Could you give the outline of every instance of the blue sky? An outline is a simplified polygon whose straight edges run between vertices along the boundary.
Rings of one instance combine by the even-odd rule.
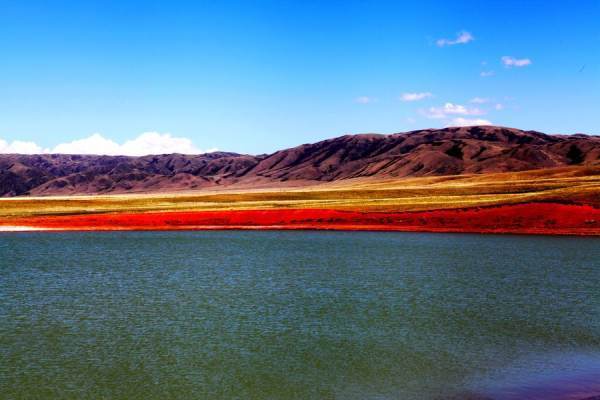
[[[18,150],[124,152],[170,150],[195,151],[215,149],[257,154],[349,133],[372,132],[388,133],[456,124],[489,123],[554,133],[600,133],[600,1],[437,1],[404,2],[346,1],[248,1],[244,2],[108,1],[0,1],[0,153]]]

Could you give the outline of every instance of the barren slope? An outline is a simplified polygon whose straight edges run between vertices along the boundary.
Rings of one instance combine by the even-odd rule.
[[[312,144],[307,144],[262,156],[255,156],[221,152],[198,155],[169,154],[139,157],[64,155],[0,155],[0,196],[93,194],[100,193],[161,192],[213,187],[252,187],[281,185],[296,186],[358,178],[385,179],[389,178],[494,173],[580,165],[589,166],[600,165],[600,137],[584,135],[548,135],[538,132],[499,127],[482,126],[474,127],[432,129],[387,135],[372,134],[348,135]]]

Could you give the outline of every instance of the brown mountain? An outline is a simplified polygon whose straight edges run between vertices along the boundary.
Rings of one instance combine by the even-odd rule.
[[[0,196],[37,195],[54,195],[170,191],[227,185],[248,186],[279,184],[296,185],[361,177],[383,178],[434,175],[473,174],[526,170],[574,165],[600,165],[600,137],[584,135],[549,135],[538,132],[491,126],[430,129],[388,135],[374,134],[349,135],[279,151],[269,155],[255,156],[221,152],[198,155],[169,154],[138,157],[46,154],[42,155],[0,155]]]

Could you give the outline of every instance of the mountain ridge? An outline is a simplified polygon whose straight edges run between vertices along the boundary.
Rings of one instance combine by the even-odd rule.
[[[0,154],[0,196],[96,194],[159,192],[241,185],[297,185],[357,178],[401,178],[405,177],[494,173],[559,167],[571,165],[600,166],[600,137],[582,134],[568,135],[549,135],[541,132],[496,126],[473,126],[438,129],[426,129],[394,134],[367,134],[345,135],[257,156],[227,152],[219,152],[195,155],[169,154],[136,157],[130,156],[44,154],[36,155]]]

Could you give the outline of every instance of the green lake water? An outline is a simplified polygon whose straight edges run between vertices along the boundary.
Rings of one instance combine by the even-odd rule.
[[[0,399],[480,399],[560,399],[568,390],[600,394],[600,238],[407,233],[279,231],[204,232],[0,233]]]

